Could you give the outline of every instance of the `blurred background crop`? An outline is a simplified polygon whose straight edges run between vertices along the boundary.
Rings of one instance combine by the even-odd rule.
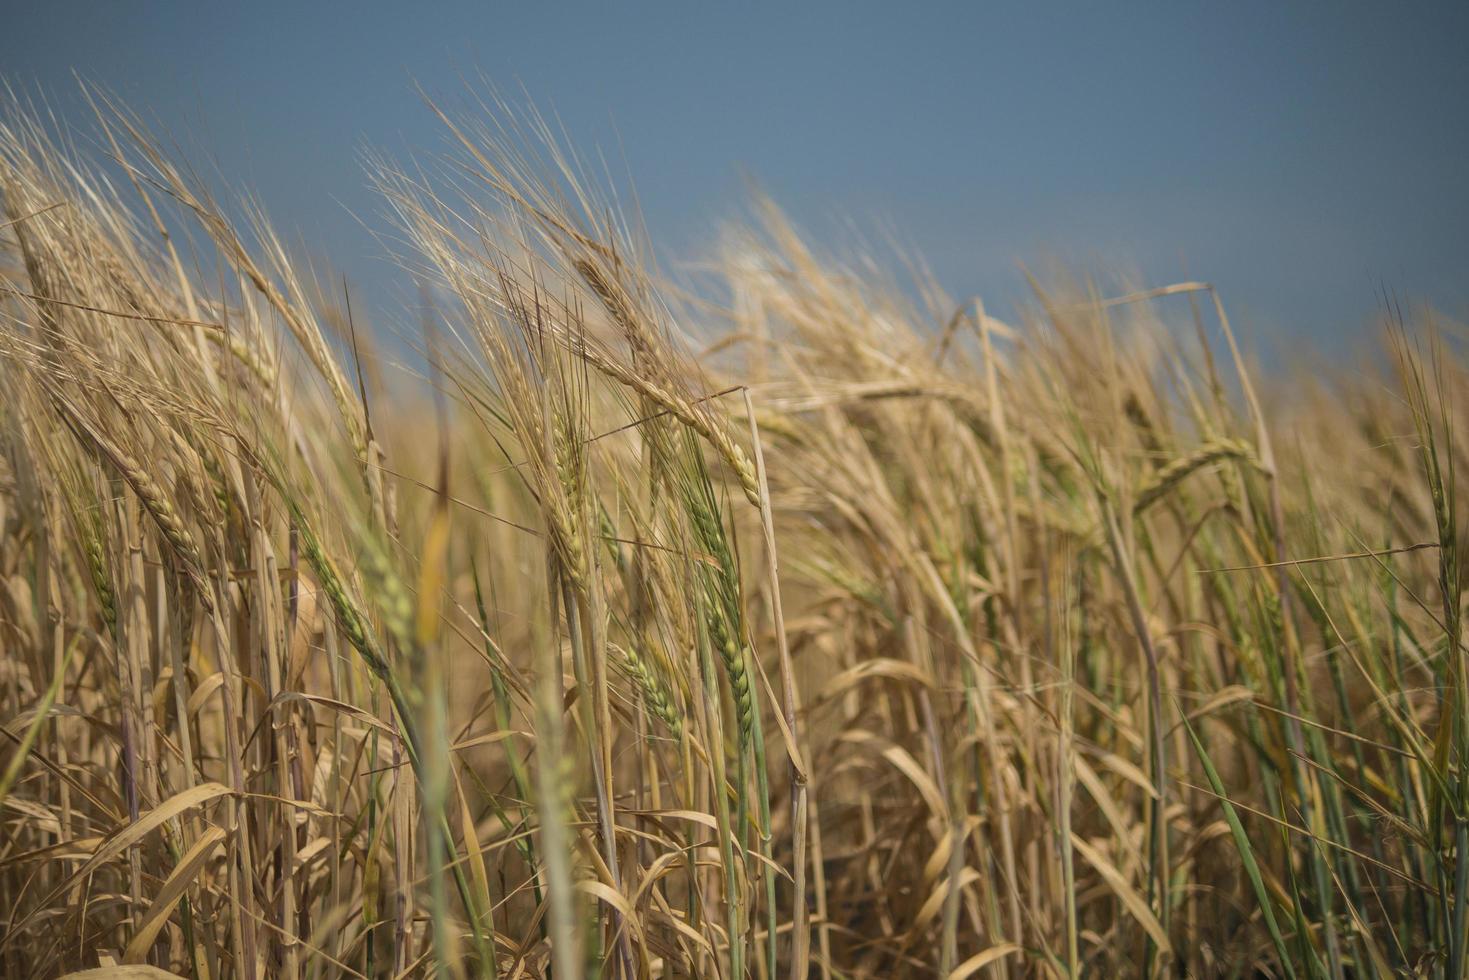
[[[1207,275],[1230,299],[1242,328],[1258,341],[1358,338],[1378,311],[1384,288],[1463,320],[1469,300],[1469,185],[1461,174],[1469,152],[1469,59],[1462,56],[1469,15],[1465,4],[966,4],[384,3],[54,3],[5,3],[0,72],[13,86],[43,96],[70,124],[85,123],[73,71],[109,90],[182,145],[202,171],[217,157],[233,188],[251,190],[308,257],[330,256],[379,323],[412,330],[414,289],[375,236],[389,227],[362,175],[362,151],[430,153],[446,139],[414,85],[451,105],[462,102],[466,78],[556,115],[577,147],[636,185],[637,201],[668,272],[705,253],[721,220],[738,214],[753,181],[821,242],[850,241],[852,224],[871,242],[891,242],[922,255],[954,296],[978,293],[1002,317],[1029,294],[1016,262],[1126,272],[1149,284]]]

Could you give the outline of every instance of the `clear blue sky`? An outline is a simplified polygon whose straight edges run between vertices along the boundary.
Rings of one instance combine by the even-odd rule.
[[[711,244],[717,221],[739,212],[747,174],[821,239],[837,241],[848,217],[868,232],[890,228],[923,253],[952,293],[981,292],[1002,313],[1025,292],[1015,262],[1061,257],[1087,268],[1135,267],[1155,284],[1190,275],[1216,281],[1238,317],[1265,335],[1330,338],[1354,335],[1375,310],[1381,285],[1465,317],[1469,297],[1469,4],[1331,3],[1315,4],[765,3],[151,3],[0,0],[0,74],[80,119],[71,71],[100,83],[184,143],[207,150],[230,180],[257,193],[280,227],[337,264],[379,305],[405,294],[359,217],[376,224],[378,207],[362,176],[362,149],[433,152],[445,144],[412,84],[453,99],[474,74],[558,113],[580,148],[625,160],[666,263]]]

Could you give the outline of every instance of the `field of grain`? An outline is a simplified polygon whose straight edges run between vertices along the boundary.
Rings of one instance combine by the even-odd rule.
[[[0,138],[0,974],[211,977],[686,977],[1465,976],[1469,958],[1469,688],[1463,640],[1466,367],[1462,328],[1385,299],[1383,343],[1359,364],[1258,370],[1231,330],[1226,299],[1202,281],[1126,293],[1081,280],[1038,283],[1024,320],[1005,324],[918,277],[816,252],[770,203],[745,230],[729,230],[698,292],[661,276],[634,215],[618,207],[536,115],[505,109],[441,118],[455,151],[425,166],[377,163],[370,174],[398,230],[387,246],[421,286],[423,330],[406,342],[370,335],[339,281],[299,262],[260,211],[216,199],[127,113],[100,100],[89,143],[59,142],[47,120],[11,105]]]

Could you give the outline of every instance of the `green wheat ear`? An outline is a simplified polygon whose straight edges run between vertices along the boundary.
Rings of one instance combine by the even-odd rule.
[[[1232,439],[1220,439],[1204,443],[1188,454],[1173,460],[1153,472],[1138,489],[1133,508],[1134,514],[1141,514],[1195,472],[1213,463],[1225,460],[1237,460],[1258,468],[1258,462],[1252,448],[1242,440]]]
[[[633,648],[613,647],[621,657],[621,665],[640,691],[649,714],[664,724],[675,739],[681,738],[683,731],[683,719],[678,707],[659,671],[650,658],[640,655]]]

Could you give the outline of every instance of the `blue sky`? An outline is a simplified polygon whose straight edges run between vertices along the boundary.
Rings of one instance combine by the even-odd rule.
[[[378,204],[362,177],[365,148],[400,158],[444,150],[444,136],[412,88],[415,82],[452,104],[476,75],[557,113],[582,151],[602,150],[635,181],[646,221],[670,266],[710,247],[719,221],[739,214],[751,178],[823,242],[840,243],[849,222],[873,236],[890,231],[920,252],[954,295],[978,292],[1002,315],[1026,294],[1017,261],[1039,266],[1057,257],[1083,270],[1136,270],[1152,284],[1190,276],[1215,281],[1237,318],[1259,335],[1322,340],[1357,335],[1376,309],[1382,286],[1464,318],[1469,312],[1469,4],[1339,4],[757,3],[153,3],[2,0],[0,74],[82,121],[72,71],[100,83],[262,201],[280,228],[334,262],[378,308],[411,304],[411,292],[364,225],[381,228]]]

